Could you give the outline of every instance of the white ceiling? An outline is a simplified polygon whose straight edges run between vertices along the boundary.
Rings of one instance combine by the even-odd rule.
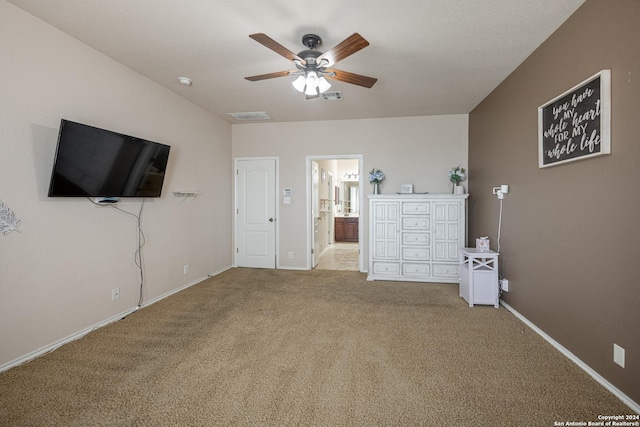
[[[303,121],[393,117],[468,113],[565,21],[585,0],[328,0],[311,3],[289,0],[8,0],[19,7],[231,123],[239,123],[226,113],[265,111],[276,121]],[[334,81],[330,91],[342,91],[342,101],[308,100],[292,88],[290,77],[251,82],[243,77],[296,69],[288,60],[247,37],[253,33],[264,33],[295,53],[305,50],[300,38],[307,33],[316,33],[323,39],[322,53],[356,31],[369,41],[369,46],[338,63],[334,68],[378,78],[378,82],[370,89]],[[178,84],[179,76],[191,77],[193,85],[189,87]]]

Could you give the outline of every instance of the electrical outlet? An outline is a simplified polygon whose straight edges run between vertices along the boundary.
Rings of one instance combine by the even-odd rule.
[[[621,366],[623,369],[625,366],[625,349],[621,347],[614,343],[613,346],[613,361],[617,364]]]
[[[186,275],[189,273],[189,265],[187,264],[186,263],[183,267],[183,274]]]
[[[509,292],[509,280],[507,279],[502,279],[499,281],[500,285],[500,289],[505,292]]]
[[[112,301],[119,299],[120,295],[120,291],[119,287],[117,287],[112,289]]]
[[[502,185],[499,187],[493,187],[492,192],[495,196],[496,194],[500,200],[504,199],[504,195],[508,193],[509,191],[509,186],[507,185]]]
[[[288,254],[288,258],[291,259],[295,258],[294,257],[294,254],[291,250]]]

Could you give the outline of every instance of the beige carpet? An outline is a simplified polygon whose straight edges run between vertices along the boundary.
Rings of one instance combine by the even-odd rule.
[[[384,282],[366,282],[364,274],[356,272],[233,269],[159,302],[38,359],[0,374],[0,424],[4,426],[229,426],[419,426],[553,426],[555,421],[596,421],[599,414],[629,414],[632,411],[505,310],[483,306],[471,308],[458,296],[457,285]]]

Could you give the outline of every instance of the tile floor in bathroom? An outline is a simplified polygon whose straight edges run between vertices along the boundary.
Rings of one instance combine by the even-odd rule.
[[[321,256],[315,269],[332,270],[340,270],[359,271],[359,243],[341,243],[332,243]]]

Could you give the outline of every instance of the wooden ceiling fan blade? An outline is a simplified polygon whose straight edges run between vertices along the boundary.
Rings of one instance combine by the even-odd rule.
[[[348,72],[335,69],[326,69],[326,71],[330,73],[334,73],[334,76],[326,75],[326,79],[327,78],[360,86],[370,88],[377,82],[377,79],[370,77]]]
[[[292,72],[290,71],[278,71],[280,72],[276,72],[265,74],[259,75],[246,77],[244,78],[250,81],[257,81],[274,78],[287,76]]]
[[[302,65],[306,65],[306,62],[296,54],[280,44],[265,34],[263,33],[250,34],[249,37],[275,52],[291,61],[297,60],[300,61]]]
[[[346,39],[328,51],[323,54],[317,59],[318,63],[324,59],[328,60],[328,65],[330,66],[340,61],[364,48],[368,46],[369,42],[358,33],[354,33]]]

